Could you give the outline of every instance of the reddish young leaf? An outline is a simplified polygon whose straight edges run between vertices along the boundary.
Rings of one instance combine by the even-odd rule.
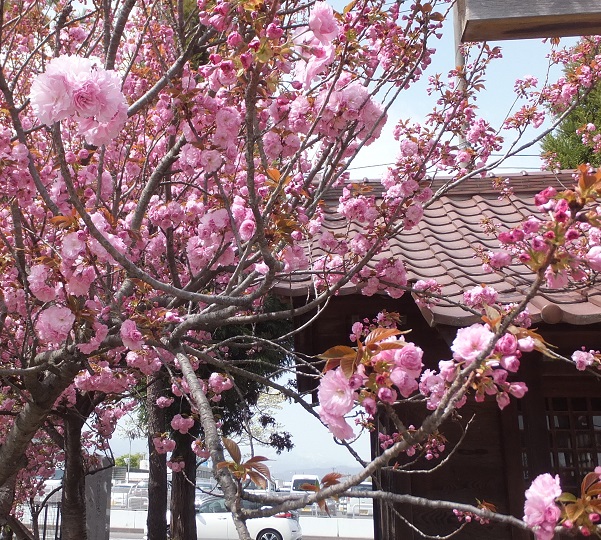
[[[400,331],[396,329],[382,328],[376,328],[368,334],[365,341],[365,345],[379,342],[400,334]]]
[[[241,460],[241,452],[239,447],[236,442],[228,438],[223,437],[222,441],[224,446],[236,464],[240,464]]]
[[[265,477],[258,473],[251,470],[249,471],[248,472],[248,476],[252,482],[264,490],[267,486],[267,480]]]
[[[321,481],[321,485],[324,487],[328,487],[339,484],[339,479],[344,476],[340,473],[334,472],[326,474]]]

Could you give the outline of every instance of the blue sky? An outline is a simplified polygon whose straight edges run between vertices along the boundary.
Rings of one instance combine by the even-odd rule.
[[[546,57],[551,49],[551,45],[539,39],[488,42],[492,46],[499,46],[502,50],[503,58],[492,61],[485,79],[486,89],[479,94],[477,101],[478,115],[483,117],[496,127],[501,125],[515,99],[513,88],[516,79],[529,75],[537,77],[541,86],[547,77],[548,63]],[[432,107],[432,100],[426,93],[427,77],[423,77],[416,85],[407,91],[391,109],[388,122],[379,140],[363,150],[351,167],[351,179],[379,178],[386,168],[383,164],[392,163],[396,157],[398,144],[392,136],[393,128],[400,118],[422,122]],[[446,21],[442,39],[433,41],[431,46],[437,50],[428,74],[440,73],[446,76],[447,72],[455,67],[455,46],[452,25],[452,21]],[[540,147],[536,146],[524,152],[525,155],[514,158],[498,169],[498,173],[526,170],[539,170],[541,165],[538,155]],[[560,46],[575,43],[576,38],[562,38]],[[556,66],[551,72],[551,80],[556,79],[561,72]],[[535,131],[530,130],[524,140],[528,140]]]

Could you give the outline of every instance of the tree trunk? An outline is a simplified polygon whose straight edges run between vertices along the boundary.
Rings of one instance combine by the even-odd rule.
[[[190,435],[181,435],[177,432],[175,438],[177,442],[176,450],[173,455],[177,456],[185,462],[185,467],[184,471],[172,474],[171,507],[171,531],[173,540],[187,540],[196,538],[196,527],[194,501],[195,495],[196,457],[192,450]]]
[[[147,402],[148,424],[149,472],[147,524],[148,534],[148,540],[165,540],[167,536],[167,522],[166,518],[167,508],[167,478],[166,455],[157,453],[151,440],[155,434],[164,432],[166,427],[164,410],[156,406],[156,399],[164,394],[164,373],[161,371],[148,379]]]
[[[84,419],[76,410],[69,410],[64,417],[64,436],[65,470],[63,480],[61,511],[62,516],[61,530],[62,540],[86,540],[87,536],[86,521],[85,477],[85,472],[82,454],[81,435]]]

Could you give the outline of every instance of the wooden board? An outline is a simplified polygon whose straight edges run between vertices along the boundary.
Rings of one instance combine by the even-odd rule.
[[[601,2],[594,0],[457,0],[455,10],[457,38],[462,42],[572,36],[601,34]]]

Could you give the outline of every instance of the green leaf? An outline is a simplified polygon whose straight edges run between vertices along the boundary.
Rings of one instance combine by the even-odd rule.
[[[577,501],[577,497],[571,493],[565,492],[560,495],[556,500],[563,503],[572,503],[576,501]]]

